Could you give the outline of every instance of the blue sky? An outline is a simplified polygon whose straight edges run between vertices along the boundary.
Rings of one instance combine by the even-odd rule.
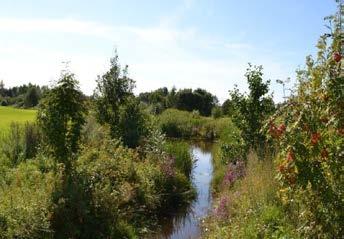
[[[336,10],[335,0],[290,0],[286,1],[266,0],[218,0],[132,1],[100,0],[96,1],[66,0],[53,1],[45,0],[0,0],[0,78],[8,87],[30,82],[42,85],[49,84],[58,78],[64,61],[70,61],[70,68],[76,74],[82,89],[86,94],[91,94],[95,86],[95,78],[109,67],[109,59],[117,47],[121,63],[129,65],[130,76],[137,82],[136,93],[155,89],[164,86],[182,88],[204,88],[217,95],[221,102],[228,97],[228,92],[236,83],[244,92],[247,88],[244,76],[248,62],[264,66],[265,79],[271,79],[275,99],[280,102],[282,95],[281,85],[274,83],[275,79],[295,78],[295,70],[304,64],[305,56],[316,52],[315,47],[318,37],[326,31],[323,18]]]

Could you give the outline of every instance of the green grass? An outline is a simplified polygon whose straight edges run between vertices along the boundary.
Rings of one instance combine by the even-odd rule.
[[[16,109],[18,108],[0,106],[0,132],[2,132],[8,129],[11,123],[11,122],[24,123],[28,121],[30,122],[35,120],[36,114],[37,110],[27,109]]]

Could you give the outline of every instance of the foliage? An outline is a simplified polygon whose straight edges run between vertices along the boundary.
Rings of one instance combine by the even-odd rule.
[[[57,85],[48,92],[43,99],[39,107],[38,116],[38,122],[42,130],[45,141],[50,148],[57,161],[63,163],[68,171],[71,169],[72,164],[71,157],[76,154],[79,148],[79,142],[81,135],[82,126],[84,125],[86,109],[83,100],[82,94],[78,86],[78,82],[73,74],[67,71],[62,72]]]
[[[12,169],[8,169],[0,176],[0,229],[1,233],[0,238],[48,238],[52,237],[53,233],[50,220],[52,203],[51,199],[51,195],[54,190],[55,183],[59,182],[59,178],[58,174],[42,172],[39,168],[36,161],[29,161],[19,164],[17,168]]]
[[[290,215],[297,223],[298,231],[305,237],[339,238],[343,234],[344,210],[343,195],[344,191],[343,164],[343,149],[344,143],[343,139],[344,119],[344,83],[342,62],[332,56],[336,53],[341,52],[343,36],[339,28],[335,28],[330,42],[326,35],[321,37],[318,43],[318,54],[315,60],[311,57],[307,57],[306,70],[298,70],[298,82],[297,95],[291,97],[285,105],[268,123],[266,129],[275,140],[280,149],[277,161],[279,165],[278,179],[280,183],[280,189],[279,194],[286,207],[290,210]],[[336,18],[329,18],[333,20],[336,27],[338,23]]]
[[[24,102],[24,106],[25,108],[36,107],[34,106],[38,105],[40,97],[39,93],[35,87],[30,87],[25,95]]]
[[[241,94],[237,88],[230,92],[230,102],[226,103],[229,107],[228,111],[231,112],[232,119],[241,130],[244,140],[251,146],[262,146],[262,144],[265,140],[264,134],[260,132],[264,121],[268,116],[272,114],[274,110],[274,104],[271,96],[266,96],[269,90],[269,85],[270,81],[263,82],[263,78],[262,66],[253,66],[250,64],[245,75],[246,76],[250,91],[248,95]]]
[[[122,71],[122,69],[118,61],[118,56],[117,54],[111,59],[110,64],[111,62],[110,68],[103,76],[98,76],[97,83],[97,87],[94,93],[94,96],[96,104],[97,120],[102,124],[109,124],[111,131],[111,136],[114,138],[121,138],[121,129],[119,128],[120,116],[120,106],[125,104],[129,96],[132,96],[132,91],[134,87],[135,82],[127,76],[128,70],[128,65]]]
[[[202,116],[209,116],[211,115],[211,111],[212,109],[218,101],[217,98],[210,93],[203,89],[199,88],[193,91],[191,90],[193,89],[184,89],[177,92],[176,97],[176,108],[180,110],[185,110],[189,111],[198,110]]]
[[[134,98],[130,98],[125,105],[120,108],[119,129],[121,137],[123,144],[131,148],[134,148],[138,146],[140,142],[142,136],[147,134],[146,120],[147,122],[149,117],[145,115],[141,109],[138,101]]]
[[[41,98],[42,94],[47,91],[47,87],[45,86],[39,87],[41,86],[30,84],[32,83],[21,85],[21,86],[9,88],[5,88],[3,81],[0,81],[0,105],[5,106],[11,105],[11,106],[28,108],[37,106],[39,101]]]
[[[138,97],[142,102],[151,106],[151,113],[155,114],[159,114],[168,108],[175,108],[180,110],[191,111],[198,110],[202,116],[210,116],[213,108],[218,102],[217,97],[203,89],[199,88],[195,90],[189,89],[180,89],[178,92],[174,87],[170,91],[165,87],[158,89],[154,91],[141,93]]]
[[[174,158],[175,165],[177,169],[179,169],[188,179],[190,176],[194,161],[190,153],[189,146],[189,144],[185,142],[181,141],[172,141],[167,143],[165,147],[166,151],[170,156]]]
[[[227,172],[240,177],[230,177],[232,182],[228,185],[228,178],[223,178],[224,182],[220,182],[221,190],[217,195],[213,212],[203,225],[204,233],[204,238],[299,238],[298,234],[293,231],[292,223],[288,218],[276,197],[277,183],[273,179],[274,173],[274,167],[270,158],[258,159],[257,154],[251,153],[248,156],[247,166],[245,168],[245,177],[242,178],[243,165],[239,166],[229,167]]]
[[[231,127],[231,122],[229,118],[225,118],[215,119],[201,116],[195,112],[190,113],[190,112],[173,109],[168,109],[158,116],[158,121],[162,132],[166,134],[166,136],[176,138],[183,138],[187,139],[192,138],[211,140],[219,138],[222,133],[227,127]]]
[[[30,159],[36,156],[37,152],[38,152],[38,148],[41,142],[41,135],[39,129],[36,124],[32,123],[26,123],[25,125],[21,125],[17,123],[12,123],[9,128],[8,132],[1,137],[0,140],[1,143],[0,152],[7,160],[9,164],[13,165],[17,165],[22,161],[26,159]]]

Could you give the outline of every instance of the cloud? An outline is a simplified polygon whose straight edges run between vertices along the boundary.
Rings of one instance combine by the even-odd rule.
[[[152,90],[164,86],[183,88],[184,87],[205,88],[218,96],[221,101],[227,98],[229,90],[236,84],[243,90],[247,89],[244,76],[248,60],[264,65],[269,78],[287,78],[289,70],[269,58],[258,55],[251,56],[256,47],[247,43],[237,42],[228,43],[200,33],[194,28],[181,29],[161,24],[152,27],[120,26],[107,25],[98,22],[78,20],[70,18],[54,19],[30,19],[0,18],[0,77],[7,85],[12,86],[30,82],[38,84],[47,84],[51,81],[57,79],[62,66],[61,61],[71,60],[71,69],[77,76],[85,93],[91,94],[95,86],[96,76],[106,71],[114,45],[118,46],[121,62],[130,66],[130,74],[137,82],[136,94],[142,91]],[[18,33],[38,38],[40,34],[46,34],[45,38],[37,43],[24,41],[10,42]],[[208,54],[220,53],[225,56],[215,59]],[[71,45],[69,39],[70,35],[74,37]],[[226,50],[230,50],[231,54],[226,55]],[[41,41],[45,41],[46,45],[42,46]],[[62,35],[57,41],[55,38]]]

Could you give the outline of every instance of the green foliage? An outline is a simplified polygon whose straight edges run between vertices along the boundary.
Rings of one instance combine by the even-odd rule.
[[[198,110],[202,116],[210,116],[212,108],[215,106],[218,101],[217,98],[210,93],[203,89],[199,88],[193,91],[191,90],[193,89],[184,89],[177,92],[175,98],[176,98],[175,107],[180,110],[184,110],[189,111]]]
[[[194,112],[191,113],[186,111],[182,111],[174,109],[168,109],[158,116],[158,121],[162,132],[166,134],[166,136],[176,138],[186,138],[184,139],[194,138],[212,140],[220,137],[221,134],[226,127],[230,127],[231,123],[230,119],[226,118],[216,119],[200,116],[198,113]]]
[[[52,203],[51,199],[51,195],[54,190],[55,183],[59,182],[59,176],[52,173],[43,173],[38,167],[35,161],[30,161],[19,164],[17,168],[11,169],[7,169],[6,172],[1,174],[0,179],[0,238],[51,238],[53,233],[50,220]]]
[[[151,106],[151,113],[155,114],[159,114],[168,108],[175,108],[181,110],[192,111],[197,110],[201,115],[206,116],[210,116],[213,108],[218,102],[217,97],[203,89],[199,88],[195,90],[189,89],[181,89],[178,91],[173,87],[169,93],[168,88],[164,87],[151,92],[147,92],[141,93],[138,97],[140,101]]]
[[[11,106],[28,108],[37,106],[42,94],[47,90],[47,86],[39,87],[41,86],[30,84],[32,83],[22,85],[18,87],[6,88],[5,87],[2,81],[1,80],[0,87],[0,105],[5,106],[11,105]]]
[[[175,161],[176,168],[180,170],[188,179],[190,176],[193,165],[193,161],[194,161],[190,153],[189,144],[183,141],[171,141],[166,144],[165,148],[167,153],[174,157]]]
[[[27,123],[23,125],[16,123],[12,123],[9,128],[8,132],[1,137],[0,140],[1,143],[0,152],[12,166],[17,164],[26,159],[33,158],[37,154],[39,146],[41,142],[41,135],[39,130],[36,124],[31,123]]]
[[[265,141],[265,137],[263,133],[260,132],[265,119],[274,112],[274,104],[271,96],[266,96],[269,90],[270,81],[263,82],[263,78],[262,66],[253,66],[250,63],[245,76],[246,76],[250,91],[248,95],[241,94],[237,88],[230,92],[230,101],[226,103],[228,105],[227,109],[231,114],[233,120],[240,129],[241,129],[243,137],[250,146],[262,146]]]
[[[40,96],[36,88],[34,87],[30,87],[27,91],[27,92],[24,99],[24,107],[27,108],[35,107],[38,103],[39,102]]]
[[[123,144],[131,148],[135,148],[139,145],[142,135],[147,135],[146,121],[149,121],[148,116],[144,115],[144,114],[139,105],[139,101],[134,98],[130,98],[132,99],[128,99],[126,104],[120,108],[119,127],[120,134]]]
[[[83,96],[78,86],[78,82],[73,74],[66,71],[62,73],[57,85],[48,92],[43,99],[39,107],[38,116],[38,122],[41,128],[46,143],[50,148],[57,161],[63,163],[68,171],[70,170],[72,166],[71,157],[76,154],[79,148],[79,139],[80,141],[82,127],[85,122],[85,116],[86,110],[83,99]]]
[[[118,61],[118,57],[116,54],[115,57],[111,59],[111,66],[108,72],[105,73],[102,77],[98,77],[96,90],[94,96],[96,104],[96,113],[98,121],[102,124],[107,124],[110,128],[110,133],[112,138],[121,139],[125,146],[132,148],[137,147],[142,137],[147,132],[145,122],[147,119],[140,107],[139,102],[133,96],[132,90],[135,86],[135,82],[127,76],[128,69],[127,65],[122,71],[122,69]]]
[[[216,119],[222,117],[223,114],[222,109],[222,108],[218,106],[214,106],[216,107],[213,107],[211,115],[212,115],[212,117]]]
[[[266,129],[275,141],[279,148],[278,156],[276,160],[279,165],[278,180],[280,184],[279,196],[284,203],[285,208],[289,209],[289,215],[296,221],[296,226],[303,237],[339,238],[344,234],[344,205],[343,201],[344,185],[343,171],[344,167],[343,160],[344,141],[343,137],[344,121],[344,82],[342,62],[335,59],[332,55],[342,51],[343,33],[335,27],[331,40],[326,35],[322,36],[318,43],[318,53],[316,61],[311,57],[307,57],[306,70],[298,70],[298,81],[297,94],[289,99],[286,103],[266,125]],[[338,25],[338,19],[334,18],[334,26]],[[278,128],[274,121],[282,123]]]
[[[229,187],[222,185],[217,185],[222,189],[218,192],[214,211],[206,221],[204,225],[204,237],[207,238],[300,238],[298,234],[293,231],[292,222],[287,216],[282,206],[278,202],[278,198],[276,197],[277,183],[273,179],[275,173],[273,164],[270,158],[258,159],[256,154],[249,154],[246,169],[246,175],[243,179],[239,180]],[[215,168],[215,175],[218,169]],[[218,153],[221,148],[217,148]],[[220,160],[219,158],[213,160]]]
[[[135,82],[127,76],[128,66],[123,69],[123,71],[118,61],[118,55],[116,54],[111,60],[111,65],[109,70],[103,75],[98,77],[97,83],[97,87],[94,94],[96,105],[97,118],[100,123],[109,125],[111,130],[111,136],[114,138],[121,138],[121,130],[119,126],[120,118],[120,107],[126,103],[129,96],[133,96],[132,91],[135,85]]]

